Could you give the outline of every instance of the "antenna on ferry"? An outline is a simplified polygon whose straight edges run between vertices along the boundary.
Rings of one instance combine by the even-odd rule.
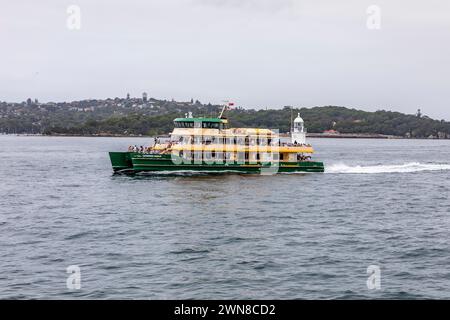
[[[219,115],[219,118],[222,119],[225,111],[228,110],[229,110],[230,107],[234,106],[234,103],[227,100],[228,101],[224,101],[223,100],[224,104],[221,111]]]

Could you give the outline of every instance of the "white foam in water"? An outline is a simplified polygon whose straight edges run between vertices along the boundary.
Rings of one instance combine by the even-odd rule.
[[[325,166],[325,172],[330,173],[345,173],[366,174],[389,173],[407,173],[425,171],[435,171],[450,170],[450,164],[426,164],[415,162],[398,165],[385,165],[363,166],[350,166],[343,164],[334,164],[329,166]]]

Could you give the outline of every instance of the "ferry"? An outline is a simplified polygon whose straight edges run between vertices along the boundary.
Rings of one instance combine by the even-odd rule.
[[[166,141],[156,138],[151,146],[130,146],[126,152],[109,152],[111,162],[114,173],[134,174],[144,172],[213,172],[224,173],[226,172],[269,174],[299,172],[324,172],[324,164],[311,158],[314,151],[313,147],[306,142],[306,131],[303,118],[299,114],[291,124],[291,130],[290,141],[282,141],[278,130],[255,128],[230,128],[228,120],[224,114],[228,106],[224,106],[218,117],[194,117],[190,111],[185,117],[174,119],[174,128]]]

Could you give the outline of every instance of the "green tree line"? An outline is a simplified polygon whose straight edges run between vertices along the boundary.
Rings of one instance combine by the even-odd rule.
[[[232,127],[250,127],[278,129],[282,132],[288,132],[290,128],[291,117],[295,118],[299,111],[305,122],[308,132],[319,133],[329,130],[334,130],[343,133],[379,134],[419,138],[437,137],[442,138],[450,138],[450,123],[443,120],[435,120],[428,117],[382,110],[374,112],[370,112],[334,106],[307,108],[291,108],[259,110],[238,108],[231,110],[226,113]],[[40,117],[36,112],[29,115],[8,116],[0,118],[0,132],[15,133],[41,133],[49,135],[56,134],[79,135],[158,135],[170,133],[173,128],[173,118],[184,117],[186,112],[194,110],[194,116],[207,116],[218,115],[221,107],[216,105],[205,105],[197,104],[192,106],[180,108],[166,101],[159,109],[130,110],[123,114],[117,114],[117,108],[112,110],[104,109],[88,113],[78,112],[50,112]]]

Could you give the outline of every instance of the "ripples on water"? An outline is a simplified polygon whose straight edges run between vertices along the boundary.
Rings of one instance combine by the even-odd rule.
[[[135,299],[198,298],[307,298],[450,298],[450,258],[449,239],[450,141],[313,139],[317,158],[325,162],[327,172],[323,174],[288,174],[269,176],[229,174],[223,175],[164,174],[132,177],[112,175],[107,151],[124,149],[130,144],[145,144],[148,139],[128,138],[73,138],[0,136],[1,185],[0,212],[0,298],[131,298]],[[82,289],[74,292],[66,290],[66,267],[79,264],[82,274]],[[381,291],[368,291],[366,268],[372,264],[381,266]]]

